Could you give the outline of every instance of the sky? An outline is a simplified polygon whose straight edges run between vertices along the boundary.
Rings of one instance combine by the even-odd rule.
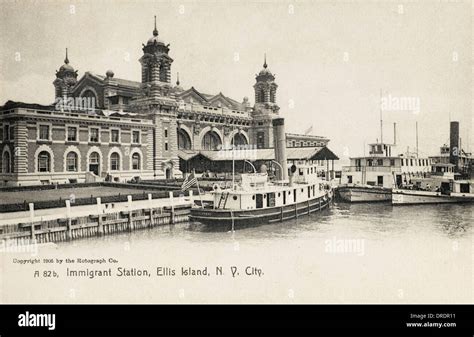
[[[263,1],[255,2],[233,1],[25,1],[0,1],[0,105],[9,100],[46,104],[53,103],[55,71],[63,64],[64,50],[68,46],[70,63],[78,72],[80,77],[87,71],[103,75],[109,69],[114,71],[115,77],[139,81],[141,69],[138,60],[142,54],[142,45],[152,36],[153,16],[157,16],[159,37],[170,44],[170,55],[174,60],[172,65],[173,83],[179,71],[181,85],[186,89],[193,86],[199,91],[210,94],[222,93],[239,101],[248,96],[253,105],[255,76],[262,68],[264,52],[270,70],[275,74],[278,86],[277,97],[281,116],[285,117],[287,132],[302,133],[313,125],[311,134],[330,137],[329,147],[342,158],[364,155],[364,145],[380,140],[380,96],[392,103],[382,111],[384,141],[393,142],[393,123],[397,122],[397,153],[414,150],[416,142],[415,126],[418,121],[419,155],[436,155],[443,144],[449,142],[449,120],[460,120],[463,147],[474,152],[473,84],[472,7],[471,1],[318,1]],[[401,101],[414,103],[401,111],[395,105]]]

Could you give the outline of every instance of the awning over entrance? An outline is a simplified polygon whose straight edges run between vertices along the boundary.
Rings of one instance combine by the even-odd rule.
[[[236,167],[243,167],[245,159],[253,163],[258,162],[267,162],[275,159],[274,148],[268,148],[266,149],[251,149],[219,150],[215,151],[209,150],[178,150],[178,156],[180,159],[180,168],[187,172],[193,168],[197,171],[212,170],[221,170],[225,171],[231,168],[232,159],[236,161]],[[336,160],[340,159],[327,147],[303,147],[301,148],[287,148],[287,161],[312,160]]]

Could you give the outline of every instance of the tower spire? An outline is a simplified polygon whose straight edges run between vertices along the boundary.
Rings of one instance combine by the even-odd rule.
[[[266,55],[266,53],[264,53],[264,63],[263,67],[266,68],[267,68]]]
[[[179,86],[180,85],[179,76],[179,72],[177,72],[177,78],[176,85]]]
[[[158,32],[156,22],[156,14],[154,17],[154,27],[153,34],[154,36],[158,36]]]
[[[69,64],[68,55],[68,48],[66,48],[66,52],[65,61],[64,59],[65,64]]]

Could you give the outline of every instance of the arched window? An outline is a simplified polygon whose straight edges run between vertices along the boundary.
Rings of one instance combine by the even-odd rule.
[[[140,170],[140,154],[138,153],[134,153],[132,156],[132,169],[135,170]]]
[[[2,172],[5,173],[11,173],[11,161],[10,154],[9,152],[5,152],[3,153],[2,164]]]
[[[218,150],[221,146],[221,141],[219,136],[216,132],[212,131],[208,131],[203,138],[202,143],[202,148],[205,150]]]
[[[38,158],[38,172],[50,172],[51,170],[51,159],[50,155],[47,151],[43,151],[39,153]]]
[[[257,96],[256,98],[257,102],[262,103],[265,101],[265,93],[263,89],[258,89],[257,92]]]
[[[66,159],[66,171],[70,172],[74,172],[78,171],[78,156],[74,151],[73,153],[72,151],[68,153]]]
[[[165,64],[160,64],[159,69],[159,80],[162,82],[166,82],[167,80],[167,68]]]
[[[116,152],[115,152],[111,154],[110,159],[110,170],[111,170],[115,171],[120,170],[120,155]]]
[[[191,149],[191,140],[187,132],[182,129],[178,129],[178,148],[181,149]]]
[[[247,138],[246,140],[245,136],[240,133],[236,133],[233,138],[233,145],[236,146],[247,145]]]
[[[98,103],[97,98],[95,94],[92,90],[88,89],[82,93],[81,98],[86,98],[87,100],[86,102],[82,102],[82,104],[86,104],[87,106],[83,108],[96,108],[98,107]]]
[[[270,101],[273,103],[275,103],[276,93],[276,89],[274,88],[272,88],[270,92]]]
[[[92,152],[89,156],[89,172],[93,172],[94,174],[99,175],[100,169],[100,156],[98,152]]]

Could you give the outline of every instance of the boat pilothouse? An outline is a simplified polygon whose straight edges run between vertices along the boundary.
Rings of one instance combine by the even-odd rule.
[[[232,188],[220,189],[217,185],[212,192],[213,198],[212,205],[191,208],[190,220],[200,222],[207,225],[223,226],[229,228],[284,221],[315,212],[329,206],[332,196],[332,191],[329,184],[321,180],[318,176],[316,165],[293,165],[288,171],[287,166],[285,132],[282,118],[277,118],[272,121],[275,140],[274,150],[279,168],[277,172],[277,180],[271,182],[264,169],[261,173],[247,174],[242,174],[240,184],[233,184]]]

